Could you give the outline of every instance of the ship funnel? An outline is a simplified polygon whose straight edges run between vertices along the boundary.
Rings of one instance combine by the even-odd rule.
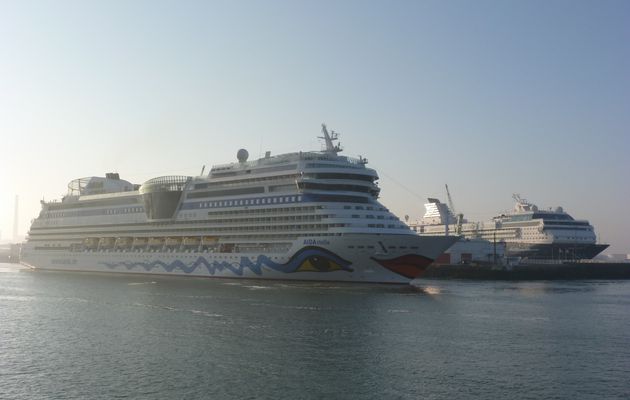
[[[191,181],[191,177],[185,176],[165,176],[154,178],[142,184],[139,191],[142,196],[148,220],[155,220],[170,219],[174,217],[181,200],[182,195],[187,183]]]

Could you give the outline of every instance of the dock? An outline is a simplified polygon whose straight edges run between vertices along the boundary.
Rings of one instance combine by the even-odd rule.
[[[630,263],[579,262],[567,262],[559,264],[537,264],[531,263],[512,266],[504,266],[488,264],[479,265],[473,264],[445,264],[429,266],[421,278],[434,279],[456,279],[479,280],[583,280],[592,279],[607,280],[630,279]]]

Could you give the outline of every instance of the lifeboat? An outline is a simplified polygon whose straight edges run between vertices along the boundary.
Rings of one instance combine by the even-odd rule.
[[[184,238],[183,239],[183,245],[188,246],[194,246],[199,245],[200,241],[200,238],[198,237],[186,237]]]
[[[219,252],[224,253],[233,253],[235,249],[235,244],[231,243],[224,243],[220,245]]]
[[[165,245],[168,246],[179,246],[181,243],[181,238],[177,237],[167,237],[165,240]]]
[[[84,241],[84,246],[89,249],[93,249],[97,247],[99,242],[99,239],[97,238],[86,238]]]
[[[218,238],[213,236],[205,236],[201,238],[202,245],[212,245],[218,243]]]
[[[132,238],[128,237],[118,237],[115,242],[115,246],[119,248],[126,248],[130,246],[132,244],[133,240]]]
[[[137,237],[133,239],[133,246],[145,246],[147,243],[147,238],[141,237]]]
[[[100,248],[112,248],[115,242],[115,238],[107,237],[105,238],[100,238],[98,244]]]
[[[164,239],[162,238],[157,238],[153,237],[148,239],[148,245],[151,246],[162,246],[164,242]]]

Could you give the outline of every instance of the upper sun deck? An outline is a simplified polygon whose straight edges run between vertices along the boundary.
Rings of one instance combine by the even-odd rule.
[[[574,218],[564,211],[562,207],[557,207],[554,209],[540,209],[534,204],[521,197],[517,193],[512,196],[517,201],[512,211],[499,215],[493,218],[495,221],[508,222],[517,222],[534,220],[553,221],[574,221]]]
[[[42,201],[43,205],[50,208],[69,207],[79,204],[85,205],[94,201],[133,196],[138,194],[139,185],[133,184],[125,180],[120,179],[118,173],[107,173],[105,177],[100,177],[94,176],[75,179],[69,182],[67,194],[60,199],[62,200]]]
[[[329,154],[324,152],[297,152],[295,153],[288,153],[275,156],[267,156],[258,160],[237,162],[216,165],[212,167],[210,174],[213,176],[223,174],[224,172],[246,170],[254,170],[268,167],[272,167],[290,164],[294,164],[297,169],[297,162],[310,161],[318,161],[325,162],[332,167],[347,167],[361,169],[365,169],[366,160],[362,158],[357,159],[350,157]]]
[[[251,161],[247,160],[249,153],[244,149],[239,150],[237,154],[238,162],[214,165],[211,169],[209,177],[214,178],[218,178],[236,175],[243,171],[246,173],[268,172],[301,168],[347,168],[366,169],[367,159],[361,157],[357,158],[338,155],[342,150],[340,146],[333,143],[338,140],[338,134],[332,130],[330,134],[323,123],[322,130],[324,137],[319,137],[325,141],[325,148],[321,151],[312,151],[288,153],[272,156],[268,151],[263,158]]]
[[[68,190],[67,197],[73,197],[91,195],[99,195],[123,192],[128,192],[137,190],[138,186],[120,178],[118,173],[106,173],[106,177],[96,177],[96,176],[80,178],[72,180],[68,185]]]

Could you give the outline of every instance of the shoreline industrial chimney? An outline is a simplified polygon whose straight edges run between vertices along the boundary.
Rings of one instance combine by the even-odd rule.
[[[13,232],[13,242],[16,243],[18,242],[18,230],[19,210],[19,197],[17,194],[15,197],[15,209],[14,213]]]

